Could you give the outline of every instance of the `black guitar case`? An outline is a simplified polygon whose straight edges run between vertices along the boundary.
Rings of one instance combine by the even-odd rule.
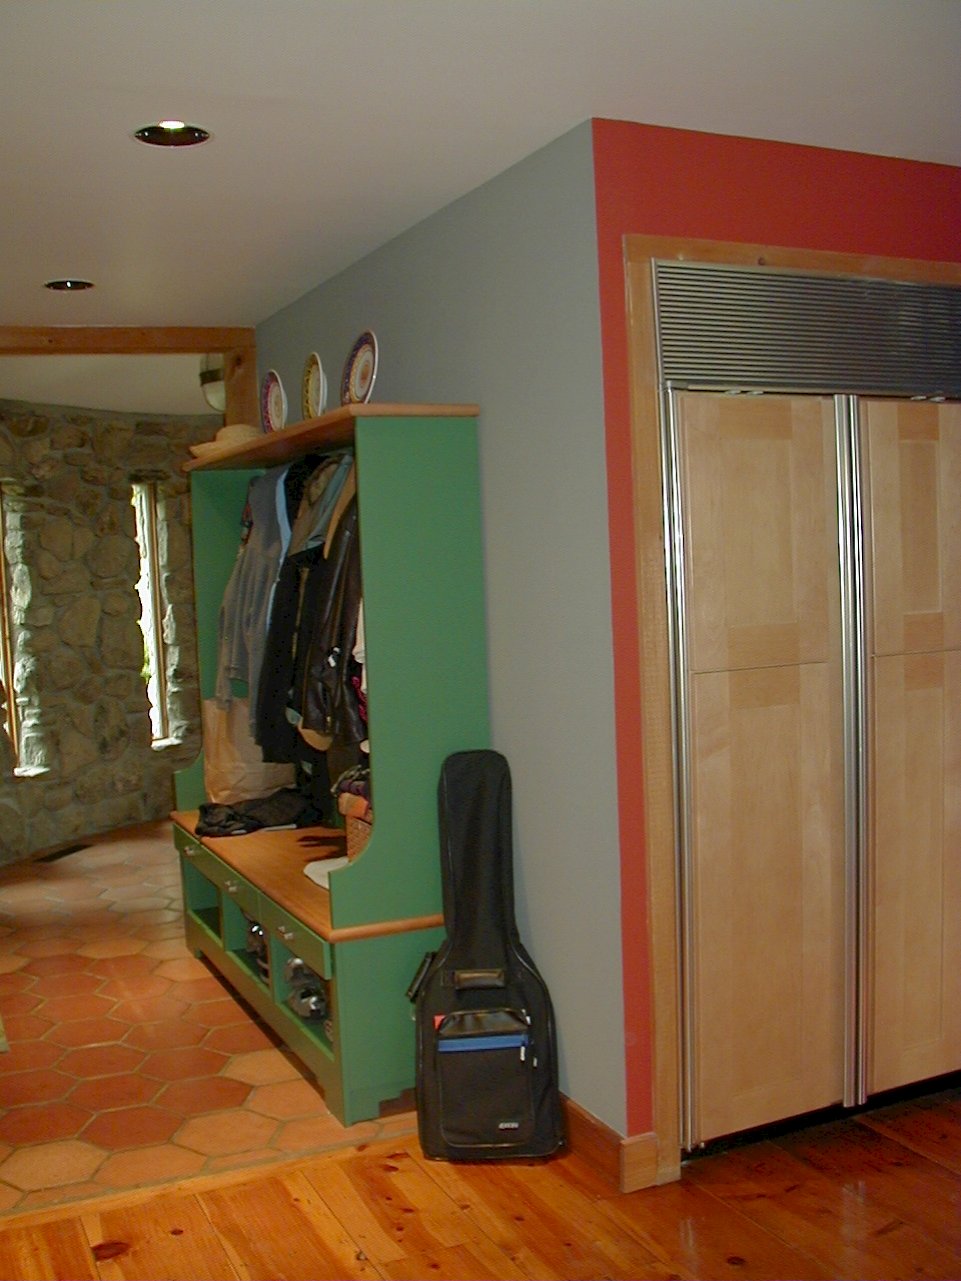
[[[507,760],[495,751],[477,750],[450,755],[442,766],[438,796],[445,941],[436,953],[427,954],[407,993],[415,1005],[417,1107],[420,1144],[427,1157],[471,1161],[547,1156],[565,1141],[557,1078],[557,1059],[553,1011],[547,987],[521,942],[514,917],[511,784]]]

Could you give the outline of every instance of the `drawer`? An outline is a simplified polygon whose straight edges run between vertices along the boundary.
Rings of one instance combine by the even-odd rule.
[[[224,873],[227,869],[220,860],[194,840],[181,848],[181,857],[209,880],[219,887],[223,882]]]
[[[175,845],[184,860],[188,860],[202,874],[219,886],[223,885],[224,877],[229,871],[223,863],[190,834],[175,826],[174,831]]]
[[[260,921],[262,914],[262,905],[264,901],[259,891],[241,876],[220,863],[220,882],[223,893],[228,900],[234,902],[246,916]]]
[[[260,900],[261,907],[260,922],[271,938],[277,941],[293,955],[301,958],[308,967],[324,978],[329,979],[334,976],[330,943],[313,932],[267,897],[262,894]]]
[[[181,860],[181,867],[186,923],[189,928],[191,921],[200,926],[211,939],[222,942],[222,921],[221,904],[222,894],[218,886],[197,867],[193,859],[184,856]]]
[[[174,823],[172,828],[175,847],[179,853],[183,854],[192,853],[201,848],[200,840],[185,829]]]
[[[175,827],[175,844],[184,859],[210,880],[247,915],[258,917],[260,911],[261,895],[253,885],[207,849],[189,833]]]

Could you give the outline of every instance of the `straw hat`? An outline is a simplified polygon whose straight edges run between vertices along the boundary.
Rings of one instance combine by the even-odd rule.
[[[263,433],[256,428],[247,424],[238,423],[226,425],[218,430],[213,440],[190,445],[189,450],[196,457],[200,458],[213,453],[217,453],[261,437]]]
[[[263,434],[261,430],[250,425],[242,423],[236,423],[223,426],[216,434],[215,440],[222,443],[229,443],[234,444],[258,438]]]

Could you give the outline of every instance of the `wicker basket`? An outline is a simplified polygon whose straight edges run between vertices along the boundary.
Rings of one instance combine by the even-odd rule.
[[[348,815],[345,820],[346,826],[346,843],[348,859],[354,859],[363,851],[369,839],[372,826],[371,822],[354,816]]]

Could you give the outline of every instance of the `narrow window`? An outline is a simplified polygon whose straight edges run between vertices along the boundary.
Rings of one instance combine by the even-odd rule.
[[[137,589],[141,604],[140,625],[144,640],[144,664],[142,673],[146,684],[150,713],[153,743],[169,739],[169,719],[166,656],[163,625],[164,611],[158,530],[159,526],[158,485],[153,481],[134,483],[132,501],[136,516],[137,537],[140,554],[140,572]]]
[[[6,525],[3,501],[3,488],[0,484],[0,687],[0,735],[5,735],[12,749],[13,763],[18,761],[18,728],[13,683],[13,650],[9,582],[9,573],[6,556]]]

